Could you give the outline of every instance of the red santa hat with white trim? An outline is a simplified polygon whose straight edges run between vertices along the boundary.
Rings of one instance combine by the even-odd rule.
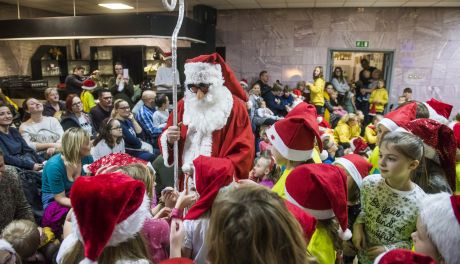
[[[460,149],[460,122],[458,122],[454,124],[452,128],[456,141],[456,145],[458,150]]]
[[[357,137],[350,140],[350,147],[353,153],[358,154],[363,154],[370,150],[370,149],[367,143],[360,137]]]
[[[192,84],[198,84],[202,83],[207,84],[211,84],[216,87],[220,86],[224,86],[235,96],[246,102],[248,98],[240,83],[231,69],[225,62],[223,58],[217,53],[206,55],[201,55],[192,59],[187,59],[184,68],[184,73],[186,78],[184,82],[185,85]]]
[[[294,161],[304,161],[310,159],[312,155],[316,143],[322,152],[322,144],[316,119],[316,110],[311,105],[304,103],[300,103],[287,115],[285,119],[279,120],[266,131],[267,136],[273,147],[286,159]]]
[[[197,219],[211,208],[214,201],[218,194],[220,189],[230,184],[233,180],[235,171],[234,166],[230,160],[225,158],[208,157],[201,155],[193,161],[195,182],[196,189],[199,195],[200,195],[198,200],[188,211],[184,219]]]
[[[336,166],[327,164],[308,164],[299,166],[292,171],[286,181],[285,192],[287,200],[298,206],[314,217],[319,220],[325,220],[337,217],[339,223],[341,228],[339,235],[343,240],[347,240],[351,238],[351,232],[348,228],[347,201],[347,177],[344,171],[340,168]]]
[[[375,259],[374,264],[436,264],[436,262],[429,256],[424,255],[419,253],[404,249],[394,249],[381,254]]]
[[[426,227],[426,231],[429,237],[446,263],[457,263],[460,259],[460,195],[451,195],[442,191],[441,193],[427,195],[421,202],[420,215],[420,222]]]
[[[146,218],[150,215],[149,208],[149,198],[147,197],[144,183],[124,174],[119,172],[115,172],[89,177],[80,177],[74,182],[70,196],[72,206],[74,213],[72,217],[73,229],[77,237],[84,245],[84,251],[85,259],[79,263],[84,264],[96,263],[106,246],[116,246],[123,242],[135,237],[141,229]]]
[[[448,120],[451,114],[453,107],[453,106],[444,102],[432,98],[424,103],[427,108],[428,108],[429,114],[429,118],[437,121],[443,124],[447,125],[449,121]]]
[[[372,169],[372,165],[366,159],[361,156],[357,154],[348,154],[336,159],[333,164],[340,164],[348,173],[353,179],[360,190],[361,188],[363,179],[368,176],[371,169]]]
[[[425,118],[419,118],[421,119],[416,119],[408,123],[405,130],[421,138],[424,144],[424,151],[425,157],[436,162],[442,167],[446,174],[448,182],[453,191],[455,190],[456,180],[455,162],[456,154],[456,141],[453,130],[449,128],[449,127],[434,120]]]
[[[82,89],[90,91],[94,90],[97,86],[96,82],[95,81],[91,79],[89,79],[85,80],[82,84]]]
[[[301,226],[303,230],[304,234],[304,237],[309,241],[313,235],[316,229],[316,224],[317,222],[316,218],[315,218],[298,206],[286,200],[284,200],[284,202],[286,206],[289,211],[296,219]]]
[[[384,117],[379,123],[379,125],[383,125],[385,127],[390,131],[395,131],[398,127],[403,127],[412,120],[416,119],[417,102],[411,102],[400,107],[391,112],[387,113]]]

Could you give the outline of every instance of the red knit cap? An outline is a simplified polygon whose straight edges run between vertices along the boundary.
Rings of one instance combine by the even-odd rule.
[[[336,166],[325,164],[305,164],[294,169],[286,180],[285,191],[286,196],[289,201],[303,209],[308,213],[320,220],[324,220],[336,217],[341,227],[340,237],[345,240],[351,239],[351,232],[347,227],[348,223],[347,206],[347,177],[344,171]]]

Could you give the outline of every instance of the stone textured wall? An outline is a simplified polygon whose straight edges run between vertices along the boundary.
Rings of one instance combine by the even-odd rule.
[[[217,46],[226,46],[226,59],[239,77],[251,80],[256,79],[260,71],[264,69],[269,71],[272,81],[278,79],[284,82],[289,82],[286,72],[294,70],[301,73],[305,80],[310,80],[313,69],[316,65],[326,66],[328,53],[328,48],[355,49],[355,40],[369,40],[370,49],[382,50],[386,49],[395,51],[391,89],[391,101],[395,102],[405,87],[412,87],[414,91],[414,99],[425,100],[434,97],[455,105],[456,111],[460,110],[460,8],[366,8],[361,12],[355,8],[323,8],[319,9],[280,9],[219,11],[217,26]]]

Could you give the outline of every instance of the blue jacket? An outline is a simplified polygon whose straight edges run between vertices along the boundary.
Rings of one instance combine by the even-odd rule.
[[[126,148],[135,149],[141,149],[142,145],[142,143],[135,131],[133,123],[129,120],[127,119],[125,120],[119,120],[120,123],[122,128],[124,143],[125,141],[125,146]]]
[[[6,164],[25,169],[32,170],[35,163],[41,163],[45,160],[36,153],[33,149],[29,147],[16,128],[10,127],[7,134],[0,132],[0,147],[4,154],[4,159]]]

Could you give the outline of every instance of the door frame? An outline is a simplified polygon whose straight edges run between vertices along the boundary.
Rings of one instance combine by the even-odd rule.
[[[354,52],[367,53],[365,52],[372,53],[384,53],[384,69],[380,69],[385,71],[385,75],[382,77],[385,79],[388,93],[391,96],[393,74],[394,68],[394,63],[395,49],[374,49],[352,48],[328,48],[328,52],[326,68],[325,76],[327,80],[330,80],[333,69],[332,70],[333,64],[333,52]],[[390,104],[390,101],[387,105],[387,108]]]

